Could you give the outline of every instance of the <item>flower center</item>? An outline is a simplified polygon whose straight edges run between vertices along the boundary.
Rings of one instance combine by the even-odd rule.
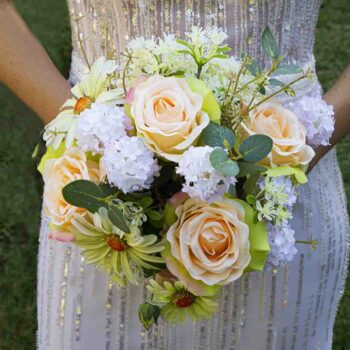
[[[182,291],[175,293],[172,297],[172,301],[177,307],[182,308],[188,307],[194,303],[196,298],[193,294],[187,291]]]
[[[117,237],[113,235],[112,235],[108,237],[107,242],[108,246],[114,250],[119,251],[123,251],[126,249],[126,245],[125,244],[122,240]]]
[[[91,104],[93,103],[93,99],[87,96],[86,96],[79,98],[76,103],[74,108],[74,112],[75,114],[79,114],[83,111],[88,108],[90,108]]]

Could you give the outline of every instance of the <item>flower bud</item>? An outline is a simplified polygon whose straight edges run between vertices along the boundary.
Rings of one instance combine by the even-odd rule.
[[[158,306],[150,304],[151,303],[144,303],[139,305],[138,310],[139,319],[142,324],[145,328],[147,330],[155,323],[156,325],[160,313],[160,309]]]

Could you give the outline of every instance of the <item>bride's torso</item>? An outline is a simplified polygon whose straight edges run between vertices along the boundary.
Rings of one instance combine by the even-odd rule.
[[[269,25],[275,35],[285,61],[302,65],[307,64],[312,58],[315,28],[320,4],[320,0],[191,0],[68,0],[69,4],[72,27],[73,57],[73,73],[79,76],[79,67],[85,65],[81,45],[91,61],[102,55],[118,58],[130,39],[139,36],[147,37],[160,36],[164,33],[173,33],[181,37],[194,25],[203,27],[216,26],[223,28],[229,35],[227,43],[233,49],[232,54],[237,56],[244,52],[255,58],[264,65],[266,58],[259,43],[264,26]]]

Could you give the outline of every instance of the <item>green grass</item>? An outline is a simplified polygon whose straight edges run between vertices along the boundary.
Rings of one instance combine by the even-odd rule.
[[[0,200],[1,205],[0,220],[0,349],[23,350],[35,348],[36,315],[35,299],[36,277],[36,262],[42,188],[42,183],[35,169],[35,165],[31,159],[31,152],[38,140],[42,125],[38,118],[4,87],[0,85]],[[350,11],[349,0],[324,0],[318,25],[315,51],[318,64],[318,72],[324,88],[329,88],[350,59],[349,35],[350,31]],[[30,27],[43,44],[51,57],[63,74],[67,77],[70,61],[70,37],[68,17],[65,1],[49,0],[17,0],[16,6]],[[335,329],[334,350],[344,350],[350,347],[350,283],[348,283],[347,290],[340,307]],[[338,156],[345,180],[347,194],[350,199],[350,136],[338,145]]]

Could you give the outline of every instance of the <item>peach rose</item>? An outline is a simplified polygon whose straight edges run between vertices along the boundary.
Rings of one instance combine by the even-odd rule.
[[[85,209],[76,207],[71,205],[64,200],[62,192],[63,187],[72,181],[80,179],[90,180],[98,182],[100,178],[100,170],[97,162],[87,160],[85,153],[80,148],[74,147],[69,149],[59,158],[53,158],[46,161],[43,173],[43,178],[45,183],[44,196],[44,206],[47,213],[51,220],[52,224],[57,225],[63,225],[69,223],[74,213],[82,214],[87,213]]]
[[[173,260],[165,252],[164,257],[170,272],[184,282],[189,290],[196,294],[201,294],[202,286],[197,282],[203,282],[206,286],[225,285],[239,278],[251,260],[249,250],[250,246],[249,237],[249,226],[244,222],[245,216],[245,210],[238,202],[226,198],[222,201],[210,205],[195,198],[188,199],[176,209],[177,221],[169,228],[167,235]]]
[[[241,123],[243,137],[256,134],[263,134],[272,138],[273,142],[273,147],[271,152],[266,159],[261,162],[265,165],[276,166],[288,165],[295,166],[300,164],[304,165],[309,163],[315,154],[312,148],[306,144],[306,132],[304,127],[299,121],[295,114],[291,111],[274,102],[267,102],[258,107],[250,113],[245,122]]]
[[[173,77],[164,77],[159,75],[155,75],[137,84],[133,93],[130,112],[134,120],[137,131],[139,136],[143,137],[146,144],[152,151],[169,160],[174,161],[178,161],[182,153],[187,150],[190,146],[196,142],[202,131],[209,123],[209,117],[202,109],[203,101],[203,97],[197,93],[192,91],[185,79]]]

